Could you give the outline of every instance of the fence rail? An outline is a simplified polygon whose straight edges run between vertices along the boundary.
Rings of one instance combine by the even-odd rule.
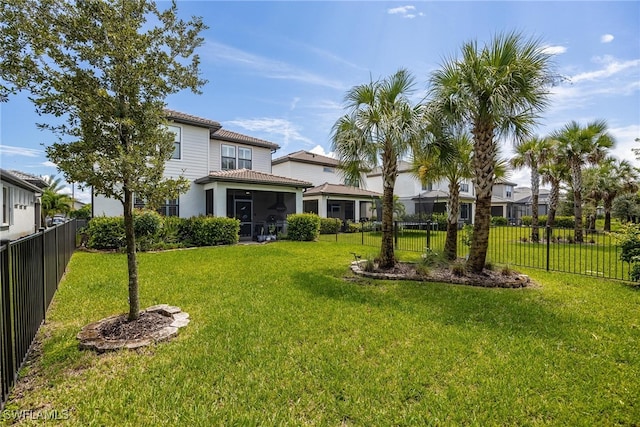
[[[629,281],[630,265],[620,260],[621,249],[612,235],[601,231],[583,230],[583,242],[575,242],[574,229],[521,226],[492,226],[490,231],[487,261],[497,264],[526,267],[606,278]],[[444,250],[446,231],[434,223],[413,223],[395,222],[394,227],[394,238],[395,248],[402,251],[423,252],[428,248],[439,254]],[[355,233],[324,234],[320,236],[320,240],[360,244],[364,246],[379,247],[381,243],[381,233],[375,224],[363,223],[360,231]],[[464,244],[466,229],[458,230],[457,243],[458,257],[468,256],[468,246]]]
[[[1,404],[3,408],[9,393],[15,382],[18,371],[22,366],[39,328],[45,318],[46,311],[56,291],[61,278],[75,248],[76,222],[72,221],[0,246],[1,285],[0,294],[0,371]]]

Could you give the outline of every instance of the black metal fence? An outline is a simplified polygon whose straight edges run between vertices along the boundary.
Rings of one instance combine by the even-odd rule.
[[[582,241],[576,241],[573,229],[539,227],[535,229],[529,226],[492,226],[490,230],[487,261],[496,264],[536,268],[547,270],[629,281],[630,264],[620,260],[621,250],[613,234],[584,229]],[[395,222],[394,227],[394,241],[396,249],[402,251],[425,252],[427,248],[439,254],[444,248],[446,233],[442,224]],[[321,240],[350,243],[379,248],[381,243],[381,233],[379,224],[363,223],[359,231],[352,233],[327,234],[319,236]],[[458,229],[457,248],[459,257],[466,257],[469,251],[470,227]]]
[[[71,221],[15,241],[0,246],[1,287],[0,292],[0,369],[1,403],[2,408],[15,381],[18,371],[24,362],[38,330],[45,318],[46,312],[75,248],[76,234],[76,221]]]

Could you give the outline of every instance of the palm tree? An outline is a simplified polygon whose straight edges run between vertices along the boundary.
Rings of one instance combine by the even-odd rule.
[[[441,138],[447,144],[432,144],[438,148],[414,151],[412,161],[412,170],[414,174],[424,184],[431,183],[444,178],[448,181],[448,199],[447,203],[448,209],[446,238],[444,249],[444,257],[449,260],[455,260],[457,256],[457,238],[458,230],[457,223],[459,211],[459,200],[460,186],[464,179],[472,178],[472,143],[470,135],[461,128],[455,129],[455,127],[447,131],[440,129],[430,133],[430,138]],[[441,123],[436,121],[435,126]]]
[[[364,185],[363,171],[376,166],[380,160],[383,183],[382,212],[382,238],[379,267],[385,269],[392,268],[396,262],[393,243],[393,227],[394,187],[398,172],[398,159],[408,153],[412,144],[421,137],[423,106],[413,106],[407,97],[413,92],[414,80],[408,71],[402,69],[385,79],[356,86],[349,90],[344,98],[349,112],[333,125],[332,148],[337,154],[341,163],[340,169],[346,181]]]
[[[601,119],[590,123],[583,127],[575,121],[571,121],[560,130],[553,132],[551,136],[559,154],[558,161],[567,163],[570,173],[570,182],[574,197],[574,214],[575,220],[574,237],[576,242],[583,242],[582,203],[582,169],[587,163],[596,164],[605,157],[607,149],[614,145],[614,139],[607,131],[607,123]]]
[[[614,201],[618,196],[637,192],[639,187],[637,182],[638,178],[637,170],[626,160],[621,161],[613,157],[607,157],[596,167],[592,169],[592,175],[589,196],[596,201],[602,200],[604,207],[605,214],[604,231],[610,231],[611,227],[611,213]]]
[[[473,237],[467,268],[476,273],[482,272],[485,263],[489,237],[492,188],[494,182],[495,156],[499,138],[512,136],[517,141],[529,136],[539,113],[547,104],[547,87],[552,81],[550,70],[550,55],[545,53],[540,42],[533,39],[526,40],[518,33],[497,34],[490,44],[480,49],[475,41],[465,43],[462,47],[462,60],[447,60],[442,68],[432,74],[430,96],[441,103],[443,109],[458,122],[468,124],[472,131],[474,158],[473,165],[476,196]]]
[[[534,137],[529,139],[521,141],[515,144],[515,156],[511,158],[510,165],[517,169],[525,167],[530,168],[531,174],[532,210],[532,231],[531,238],[533,242],[539,242],[539,236],[538,211],[539,197],[540,175],[539,168],[543,165],[550,153],[551,144],[547,138]]]
[[[43,180],[49,185],[43,191],[41,198],[41,211],[42,221],[45,226],[47,225],[47,218],[52,218],[55,214],[62,213],[67,214],[73,209],[73,199],[67,195],[62,193],[63,187],[61,178],[51,175],[49,176],[42,176]]]
[[[551,188],[549,198],[549,210],[547,216],[547,220],[546,227],[554,227],[556,212],[558,207],[560,195],[560,189],[561,183],[567,179],[569,172],[565,164],[558,162],[555,157],[549,157],[545,163],[540,168],[540,173],[543,184],[550,184]]]

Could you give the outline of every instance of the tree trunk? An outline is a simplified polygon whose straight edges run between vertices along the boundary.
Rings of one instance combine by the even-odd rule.
[[[537,169],[537,164],[533,164],[531,168],[531,177],[532,199],[532,227],[531,240],[536,243],[539,242],[539,214],[538,210],[539,196],[539,175]]]
[[[604,201],[604,209],[605,213],[604,226],[604,231],[608,231],[607,232],[611,231],[611,213],[613,201],[613,199],[605,198]]]
[[[394,267],[396,262],[394,251],[393,218],[393,199],[395,182],[397,174],[397,159],[387,150],[384,151],[382,160],[383,166],[383,186],[382,209],[382,237],[379,268],[384,269],[389,269]]]
[[[474,217],[473,239],[471,243],[467,269],[474,273],[481,273],[484,268],[488,246],[490,225],[491,207],[492,188],[494,180],[495,164],[495,147],[493,141],[493,129],[489,123],[476,123],[473,130],[474,136],[474,168],[475,176],[474,183],[476,194],[476,211]]]
[[[444,249],[444,255],[447,260],[455,260],[457,257],[457,235],[458,233],[457,222],[459,210],[459,183],[454,180],[450,180],[449,185],[449,209],[448,216],[446,237]]]
[[[553,227],[555,222],[555,218],[557,207],[559,202],[559,198],[560,182],[558,181],[553,181],[551,191],[550,190],[549,210],[547,218],[547,224],[546,222],[547,227]]]
[[[574,196],[574,238],[576,243],[581,243],[584,241],[583,236],[582,207],[582,174],[580,165],[575,162],[571,163],[572,185]]]
[[[126,242],[127,252],[128,272],[129,282],[128,286],[129,302],[129,311],[128,320],[131,321],[138,319],[139,315],[138,278],[138,274],[136,250],[133,216],[133,193],[124,187],[124,222]]]

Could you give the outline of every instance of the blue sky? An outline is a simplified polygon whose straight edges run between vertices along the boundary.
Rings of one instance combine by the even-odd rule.
[[[203,77],[209,81],[198,96],[186,90],[167,99],[169,108],[219,121],[227,129],[272,141],[282,146],[273,158],[302,149],[328,154],[331,148],[330,137],[332,124],[344,113],[343,96],[353,86],[390,75],[400,68],[408,68],[416,78],[415,101],[420,100],[427,89],[429,75],[448,58],[459,56],[460,47],[465,41],[476,40],[481,44],[497,33],[516,30],[528,36],[539,38],[554,56],[555,69],[570,80],[553,90],[550,108],[544,112],[537,131],[542,136],[574,119],[583,124],[595,119],[605,119],[617,141],[613,155],[637,162],[631,150],[640,134],[640,2],[355,2],[260,2],[178,1],[178,9],[184,17],[199,15],[210,28],[203,33],[206,41],[199,51]],[[56,168],[45,158],[43,147],[56,141],[56,136],[36,128],[36,123],[49,121],[50,117],[36,115],[25,94],[21,94],[0,105],[0,166],[5,169],[15,169],[34,174],[56,174]],[[528,185],[528,170],[511,174],[512,180],[523,186]],[[87,201],[87,194],[76,191],[76,196]],[[509,157],[510,143],[506,141],[504,152]]]

